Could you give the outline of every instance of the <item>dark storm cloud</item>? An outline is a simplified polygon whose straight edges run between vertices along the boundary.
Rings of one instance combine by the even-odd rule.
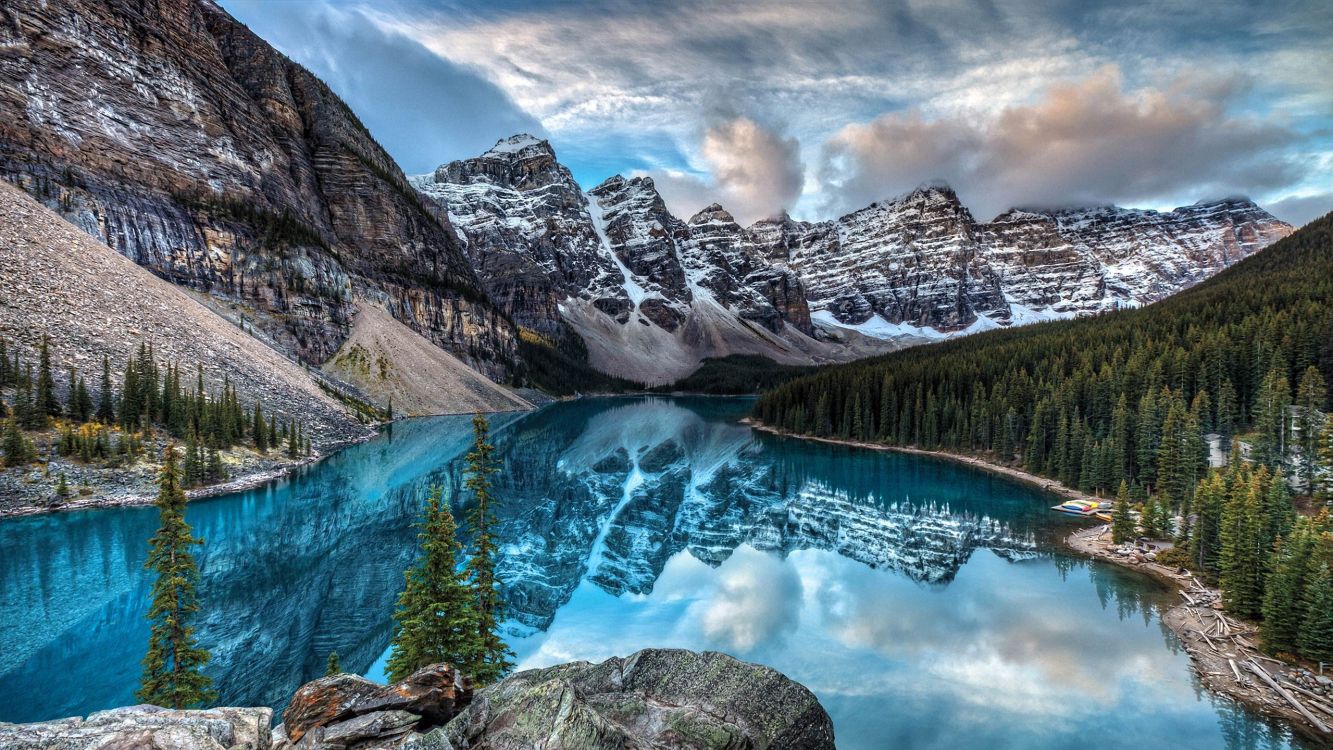
[[[1333,211],[1333,193],[1289,197],[1272,203],[1267,206],[1268,210],[1276,217],[1298,227]]]

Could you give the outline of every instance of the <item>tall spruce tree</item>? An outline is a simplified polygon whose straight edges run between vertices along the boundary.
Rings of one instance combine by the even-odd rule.
[[[60,403],[56,397],[54,380],[52,370],[49,336],[43,336],[39,351],[39,367],[36,388],[36,407],[44,417],[59,417],[62,411]]]
[[[434,486],[427,496],[423,518],[417,526],[421,552],[414,566],[405,572],[406,586],[399,598],[394,616],[395,628],[387,670],[390,681],[395,682],[430,664],[444,662],[465,670],[477,660],[480,649],[473,593],[465,583],[458,567],[461,547],[456,538],[456,526],[440,486]]]
[[[1286,365],[1277,361],[1263,379],[1254,407],[1253,421],[1256,434],[1251,455],[1253,461],[1272,467],[1279,467],[1284,459],[1287,433],[1287,408],[1290,404],[1290,386],[1286,374]]]
[[[156,503],[160,516],[160,525],[149,544],[149,556],[144,566],[155,574],[147,618],[150,623],[149,649],[143,661],[144,670],[138,697],[142,702],[178,709],[203,705],[216,698],[211,681],[201,670],[209,660],[209,653],[197,645],[192,623],[199,610],[197,593],[198,571],[191,549],[204,541],[195,537],[184,516],[186,498],[180,481],[174,445],[168,445],[164,453]]]
[[[1226,499],[1226,488],[1221,472],[1216,472],[1201,480],[1196,491],[1195,504],[1196,518],[1190,541],[1190,554],[1196,568],[1201,571],[1216,575],[1220,569],[1221,533],[1223,509]]]
[[[339,657],[335,649],[328,654],[326,665],[325,676],[332,676],[342,673]]]
[[[1303,624],[1304,612],[1301,601],[1308,564],[1314,541],[1307,522],[1302,521],[1293,530],[1289,536],[1278,541],[1270,561],[1270,571],[1266,580],[1260,632],[1264,649],[1273,654],[1284,653],[1295,654],[1298,649],[1297,641]]]
[[[465,567],[468,582],[474,594],[479,649],[475,660],[466,669],[479,686],[496,682],[512,668],[511,652],[499,633],[504,606],[499,594],[499,584],[495,572],[497,550],[493,534],[494,518],[491,477],[499,471],[493,446],[489,441],[489,424],[484,416],[477,414],[473,418],[474,440],[472,448],[466,456],[467,475],[465,486],[470,496],[468,520],[472,537],[472,553]]]
[[[1233,483],[1223,511],[1221,534],[1222,546],[1220,580],[1224,604],[1229,611],[1238,617],[1252,618],[1259,615],[1263,596],[1262,586],[1266,551],[1263,547],[1262,480],[1260,476],[1249,476]]]
[[[104,424],[112,424],[115,420],[115,406],[110,373],[110,358],[104,355],[98,404],[95,416],[98,421]]]
[[[1324,560],[1310,573],[1303,596],[1304,618],[1298,638],[1298,646],[1301,655],[1309,659],[1333,664],[1333,569],[1328,561]]]
[[[1298,386],[1296,402],[1298,409],[1296,420],[1297,439],[1300,452],[1296,476],[1298,486],[1313,495],[1319,458],[1320,439],[1324,418],[1322,412],[1327,396],[1326,382],[1317,368],[1310,366],[1303,374]]]
[[[1115,507],[1113,511],[1112,530],[1112,541],[1117,544],[1132,540],[1136,533],[1135,523],[1131,511],[1131,502],[1128,483],[1122,479],[1116,496]]]
[[[256,450],[261,453],[267,452],[268,448],[268,432],[266,423],[263,416],[262,405],[256,401],[254,408],[252,419],[251,431],[253,443]]]

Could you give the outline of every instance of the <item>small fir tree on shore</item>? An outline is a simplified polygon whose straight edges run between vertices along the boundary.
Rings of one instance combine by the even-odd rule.
[[[1122,479],[1117,493],[1112,523],[1112,541],[1117,544],[1132,540],[1135,535],[1135,523],[1132,515],[1128,483]]]
[[[461,669],[474,661],[478,640],[473,598],[459,571],[458,565],[461,548],[456,538],[456,526],[440,486],[435,486],[428,495],[423,520],[418,524],[421,553],[416,564],[405,573],[406,586],[398,600],[391,654],[387,666],[389,681],[396,682],[429,664],[447,662]]]
[[[332,676],[342,673],[339,657],[335,649],[329,653],[327,658],[325,676]]]
[[[478,414],[473,418],[474,440],[472,448],[466,456],[467,474],[465,485],[472,498],[468,519],[473,538],[472,553],[465,567],[468,582],[474,593],[479,647],[474,660],[464,668],[478,685],[487,685],[499,680],[512,668],[511,652],[499,633],[504,606],[499,593],[499,584],[495,572],[497,549],[492,529],[494,525],[493,497],[491,493],[491,477],[499,471],[493,446],[489,441],[489,424],[484,416]]]
[[[159,494],[156,502],[160,515],[160,525],[150,541],[146,568],[157,575],[153,583],[149,611],[150,637],[138,699],[146,703],[177,709],[199,706],[217,698],[210,679],[200,671],[210,658],[209,653],[197,645],[192,622],[199,609],[197,594],[198,570],[190,549],[204,541],[194,536],[184,517],[186,498],[180,481],[174,445],[166,447],[159,483]]]

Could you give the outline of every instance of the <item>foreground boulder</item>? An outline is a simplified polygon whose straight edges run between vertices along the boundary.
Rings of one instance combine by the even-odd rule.
[[[832,722],[811,691],[770,668],[742,662],[722,653],[652,649],[595,664],[580,662],[518,673],[478,693],[469,707],[435,735],[442,734],[454,750],[526,750],[536,747],[587,750],[688,748],[702,750],[741,748],[784,750],[822,750],[834,748]]]
[[[85,719],[73,718],[30,724],[0,724],[0,747],[9,750],[206,750],[270,750],[273,711],[269,708],[219,708],[203,710],[173,710],[147,705],[139,705],[93,713]]]
[[[273,715],[269,708],[220,708],[187,712],[142,705],[95,713],[86,718],[18,725],[0,724],[0,750],[537,750],[833,750],[833,728],[829,717],[810,691],[770,668],[746,663],[716,652],[652,649],[595,664],[580,662],[517,673],[474,695],[465,678],[449,665],[432,665],[389,687],[347,673],[317,679],[299,688],[283,715],[284,723],[270,731]]]
[[[282,727],[286,741],[306,747],[324,746],[337,747],[360,746],[371,741],[390,747],[414,731],[421,732],[443,724],[455,716],[471,700],[472,692],[465,677],[449,665],[439,664],[423,668],[402,681],[386,687],[355,675],[341,674],[324,677],[305,684],[297,690],[284,713]]]

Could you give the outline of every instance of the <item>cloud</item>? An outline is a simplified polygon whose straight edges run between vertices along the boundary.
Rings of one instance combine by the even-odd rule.
[[[699,151],[708,174],[706,179],[678,170],[647,170],[672,213],[686,218],[711,203],[721,203],[742,225],[773,216],[792,207],[801,196],[804,183],[804,167],[798,140],[761,125],[750,118],[737,116],[720,119],[705,130]]]
[[[1035,103],[1009,106],[990,116],[926,118],[916,111],[896,112],[840,129],[823,147],[819,170],[829,210],[850,210],[909,189],[924,181],[940,178],[952,183],[981,220],[1014,206],[1072,205],[1112,202],[1154,206],[1186,195],[1204,198],[1272,190],[1297,181],[1304,171],[1285,151],[1299,139],[1288,127],[1250,116],[1229,114],[1228,106],[1246,92],[1245,82],[1234,77],[1181,76],[1164,88],[1126,89],[1119,68],[1108,64],[1080,81],[1054,85]]]
[[[255,29],[330,81],[410,171],[423,171],[446,159],[478,154],[498,138],[520,130],[545,131],[581,183],[591,186],[613,173],[651,173],[674,208],[686,215],[716,199],[738,214],[762,214],[779,204],[806,218],[820,218],[916,185],[905,176],[946,177],[983,216],[1013,203],[1084,201],[1176,205],[1224,193],[1245,192],[1258,199],[1330,193],[1333,181],[1313,165],[1333,152],[1333,79],[1309,73],[1328,68],[1333,20],[1324,0],[1294,0],[1279,7],[1242,0],[1093,0],[1076,3],[997,3],[992,0],[804,2],[800,0],[664,0],[656,3],[592,0],[469,3],[462,0],[311,0],[310,4],[221,0]],[[808,170],[797,205],[782,199],[792,172],[781,159],[764,161],[781,180],[762,191],[763,180],[749,176],[751,190],[724,184],[705,151],[707,133],[720,125],[717,103],[757,124],[783,123],[778,141],[796,140]],[[1062,87],[1077,107],[1060,112]],[[1002,125],[1021,129],[1009,139],[996,135]],[[1040,164],[1050,160],[1052,176],[1040,180]],[[884,132],[878,144],[859,128]],[[1189,73],[1210,70],[1210,81]],[[1073,184],[1082,169],[1087,185]]]
[[[1273,202],[1266,206],[1267,210],[1278,218],[1291,224],[1297,228],[1313,220],[1333,211],[1333,193],[1318,194],[1287,197]]]
[[[742,544],[718,569],[716,587],[709,597],[698,602],[691,609],[691,614],[698,618],[702,632],[710,641],[729,651],[748,652],[762,644],[767,645],[798,627],[803,598],[803,591],[800,577],[794,566],[779,558]]]
[[[503,90],[472,69],[440,57],[406,35],[377,25],[361,9],[337,7],[333,2],[276,3],[253,0],[224,0],[226,9],[283,52],[315,73],[345,100],[381,144],[408,174],[428,172],[447,161],[473,156],[491,147],[498,138],[519,132],[546,133],[540,122],[517,105]]]

